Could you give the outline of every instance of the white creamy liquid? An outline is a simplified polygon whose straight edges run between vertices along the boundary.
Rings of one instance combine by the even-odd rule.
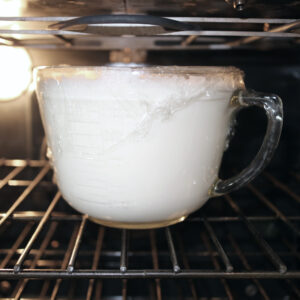
[[[216,75],[212,74],[193,75],[145,73],[141,71],[105,69],[80,72],[66,74],[58,70],[40,77],[37,86],[38,97],[49,146],[52,152],[54,167],[59,187],[64,197],[74,208],[95,218],[108,221],[131,223],[150,223],[176,219],[187,215],[203,205],[208,198],[208,192],[217,177],[227,135],[232,109],[229,104],[230,98],[235,89],[242,87],[241,73],[238,79],[231,74]]]

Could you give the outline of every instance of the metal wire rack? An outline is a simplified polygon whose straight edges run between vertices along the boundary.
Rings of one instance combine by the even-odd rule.
[[[191,29],[166,30],[158,25],[149,25],[145,19],[145,24],[133,24],[129,23],[113,24],[101,23],[101,18],[98,24],[85,24],[84,28],[59,28],[53,27],[54,23],[74,20],[78,17],[49,16],[45,17],[16,17],[6,17],[0,15],[0,45],[44,49],[94,50],[115,50],[128,48],[136,50],[227,50],[239,48],[246,49],[253,48],[264,49],[286,47],[298,47],[300,34],[299,29],[300,19],[268,18],[241,18],[207,17],[164,17],[165,20],[196,27]],[[114,18],[119,15],[109,15]],[[141,18],[150,17],[138,15]],[[99,18],[104,17],[99,14]]]
[[[140,296],[147,294],[147,299],[243,299],[282,299],[288,295],[293,299],[300,299],[299,278],[300,280],[299,229],[300,213],[299,174],[294,173],[274,175],[266,172],[246,188],[231,195],[212,199],[198,212],[181,224],[157,230],[119,230],[108,228],[92,223],[86,215],[81,215],[73,210],[62,198],[60,193],[52,182],[52,170],[47,161],[20,160],[9,160],[1,159],[0,167],[0,297],[8,299],[146,299]]]

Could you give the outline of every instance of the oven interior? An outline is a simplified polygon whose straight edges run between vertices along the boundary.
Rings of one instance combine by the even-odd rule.
[[[22,5],[22,11],[0,10],[0,47],[25,47],[30,55],[33,67],[41,65],[102,65],[114,63],[143,63],[151,65],[201,65],[222,66],[233,65],[245,71],[245,86],[255,90],[277,94],[282,98],[284,107],[284,124],[281,139],[274,157],[265,171],[248,186],[231,194],[211,199],[199,210],[182,223],[170,227],[154,230],[119,230],[97,225],[71,208],[62,198],[53,180],[53,174],[45,155],[45,141],[34,90],[31,86],[17,98],[10,101],[0,101],[0,202],[0,299],[240,299],[300,299],[300,254],[299,249],[300,223],[300,135],[300,80],[299,29],[300,1],[235,1],[231,0],[147,1],[58,1],[19,1]],[[224,154],[220,177],[226,179],[246,166],[260,147],[266,128],[266,118],[263,112],[255,107],[239,112],[234,136],[229,148]],[[128,26],[128,24],[85,24],[84,28],[51,29],[48,25],[80,16],[139,14],[161,17],[165,16],[196,25],[192,30],[182,31],[167,30],[157,25],[141,24]]]

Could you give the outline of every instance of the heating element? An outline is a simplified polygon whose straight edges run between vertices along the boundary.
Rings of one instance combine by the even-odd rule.
[[[272,174],[267,171],[245,188],[232,194],[209,200],[204,207],[181,224],[157,230],[121,230],[104,227],[91,222],[86,215],[81,215],[72,209],[63,199],[52,179],[52,171],[48,161],[10,160],[1,159],[0,164],[0,218],[0,296],[5,299],[178,299],[300,299],[299,278],[300,280],[299,229],[300,214],[299,209],[300,198],[299,191],[300,175],[292,172],[287,174]]]

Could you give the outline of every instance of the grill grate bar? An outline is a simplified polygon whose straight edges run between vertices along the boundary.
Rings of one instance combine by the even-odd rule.
[[[34,242],[43,228],[47,221],[52,211],[59,200],[61,196],[60,192],[57,192],[57,193],[48,208],[40,222],[37,227],[35,231],[32,235],[26,246],[20,256],[17,262],[14,267],[14,272],[19,272],[22,264],[27,255],[30,251],[32,247]]]
[[[40,221],[44,214],[44,212],[39,211],[19,211],[11,214],[10,219],[22,221]],[[53,212],[48,220],[55,221],[81,221],[83,215],[77,214],[66,214],[62,212]],[[237,216],[219,216],[215,217],[206,217],[206,220],[211,223],[214,222],[240,222],[240,218]],[[278,216],[246,216],[249,221],[261,222],[278,220]],[[204,218],[202,217],[192,217],[185,220],[186,223],[199,223],[203,222]],[[286,216],[286,219],[290,221],[300,221],[300,216]],[[0,218],[5,216],[6,212],[0,212]]]
[[[210,254],[211,259],[216,270],[220,272],[221,268],[217,258],[212,255],[212,248],[208,238],[205,232],[201,232],[201,237],[205,246]],[[229,300],[233,300],[234,299],[231,291],[227,282],[224,278],[221,278],[220,280],[228,297]]]
[[[232,246],[236,252],[247,271],[252,271],[252,270],[245,256],[241,250],[237,243],[231,234],[229,232],[228,237],[228,238]],[[263,298],[263,299],[267,300],[271,300],[270,299],[266,292],[264,288],[261,284],[257,279],[252,279],[253,282],[256,286]]]
[[[48,245],[52,237],[56,230],[58,224],[57,222],[53,222],[50,226],[50,227],[39,249],[39,251],[35,256],[31,263],[30,268],[35,268],[39,259],[40,259]],[[20,281],[15,290],[14,295],[15,295],[14,299],[16,300],[20,299],[22,293],[25,287],[29,280],[30,279],[24,279]]]
[[[46,165],[48,165],[48,161],[46,160],[31,160],[13,159],[5,159],[2,165],[9,167],[29,166],[32,167],[39,167],[37,168],[43,167]]]
[[[83,214],[82,219],[75,242],[70,258],[67,269],[70,273],[74,271],[74,267],[76,259],[79,249],[83,233],[86,225],[87,218],[88,216]]]
[[[123,279],[122,282],[122,300],[126,300],[127,298],[127,279]]]
[[[92,270],[96,270],[98,266],[102,248],[105,230],[104,227],[101,226],[98,231],[98,233],[95,251],[94,253],[92,266]],[[93,290],[95,279],[90,279],[87,291],[86,300],[90,300],[92,297]],[[96,298],[94,299],[98,299],[100,298]]]
[[[10,179],[7,184],[10,186],[26,187],[30,185],[31,181],[32,180],[18,180]],[[38,184],[42,187],[51,188],[51,187],[55,187],[55,184],[53,182],[47,181],[42,181]]]
[[[72,250],[74,246],[78,230],[78,226],[75,226],[71,237],[69,242],[67,250],[65,253],[65,255],[61,266],[61,270],[62,270],[66,269],[68,262],[72,252]],[[55,300],[61,284],[62,280],[62,278],[58,278],[52,291],[51,297],[50,298],[51,300]],[[69,272],[66,273],[70,274]]]
[[[233,267],[226,253],[216,235],[212,227],[204,217],[204,225],[208,232],[210,237],[212,240],[226,268],[227,273],[228,272],[232,272],[234,268]]]
[[[18,248],[27,236],[33,226],[34,223],[33,222],[29,222],[24,228],[20,235],[19,235],[17,239],[11,248],[9,249],[7,254],[3,260],[0,265],[0,269],[1,269],[5,268],[7,264],[15,253],[16,252]]]
[[[300,236],[300,230],[294,226],[282,212],[271,202],[256,188],[251,184],[248,184],[248,187],[254,195],[256,195],[259,200],[260,200],[282,220],[296,235]]]
[[[45,280],[43,283],[41,291],[39,297],[39,299],[41,299],[45,298],[50,285],[50,280]]]
[[[187,255],[186,255],[183,242],[181,237],[178,234],[179,250],[183,261],[183,265],[185,269],[189,270],[190,268],[190,267]],[[189,279],[189,283],[191,292],[193,299],[193,300],[197,300],[198,298],[196,287],[193,279]]]
[[[195,278],[199,279],[204,278],[209,279],[213,278],[236,279],[249,279],[253,278],[262,279],[300,279],[300,271],[290,271],[283,273],[276,271],[257,271],[249,272],[245,271],[233,272],[229,272],[210,270],[201,270],[197,269],[189,270],[182,270],[178,273],[173,272],[173,270],[164,269],[152,270],[154,269],[134,270],[127,270],[124,274],[118,270],[110,269],[99,269],[95,270],[85,269],[76,270],[71,274],[72,279],[89,279],[93,278],[98,279],[129,279],[138,278],[161,279],[167,278],[172,279],[180,279]],[[49,269],[45,270],[29,269],[24,269],[17,273],[14,273],[13,269],[0,270],[0,278],[5,280],[12,279],[28,278],[35,279],[70,279],[70,273],[65,270],[59,269]]]
[[[24,170],[25,166],[21,166],[14,168],[6,177],[1,180],[0,181],[0,189],[1,189],[12,179],[16,176],[23,170]]]
[[[150,230],[150,240],[152,256],[153,268],[159,272],[159,268],[158,255],[156,241],[156,235],[154,230]],[[159,278],[155,278],[156,292],[156,299],[158,300],[162,300],[162,296],[160,280]],[[178,273],[173,273],[176,274]]]
[[[42,179],[48,172],[50,168],[50,166],[49,165],[45,165],[31,183],[23,192],[17,199],[4,215],[2,217],[0,221],[0,227],[15,210],[24,200],[32,191],[39,183]]]
[[[149,251],[128,251],[128,257],[145,257],[151,255],[151,250]],[[50,262],[54,256],[61,255],[65,253],[64,249],[55,250],[51,249],[45,250],[45,255],[49,256]],[[199,256],[205,257],[209,257],[211,255],[206,251],[193,251],[187,250],[187,255],[192,257]],[[108,258],[120,257],[120,251],[110,251],[104,250],[101,252],[101,256]],[[286,257],[291,258],[298,255],[294,252],[285,250],[286,251],[281,251],[275,252],[281,257]],[[259,257],[266,255],[262,252],[256,251],[248,251],[243,253],[248,257]],[[82,256],[88,257],[89,256],[93,256],[94,251],[88,250],[82,250],[81,252]],[[167,257],[169,258],[169,251],[163,250],[159,252],[159,253],[162,258]],[[237,256],[235,252],[231,251],[226,251],[226,253],[229,257],[233,257]],[[0,249],[0,254],[6,254],[10,252],[10,249]],[[29,252],[34,256],[38,251],[37,249],[33,249]],[[15,253],[20,255],[24,249],[18,248]],[[212,252],[212,256],[219,256],[219,254],[216,250]],[[57,265],[57,261],[52,262],[51,266]],[[23,265],[28,265],[25,259]],[[300,258],[300,252],[298,256]],[[88,265],[88,263],[85,264]]]
[[[37,221],[41,220],[44,215],[44,212],[38,211],[19,211],[14,213],[9,217],[14,220],[25,221]],[[54,221],[81,221],[82,219],[82,215],[78,214],[66,214],[62,212],[53,212],[49,218],[49,220]],[[7,213],[3,212],[1,214],[0,212],[0,217],[4,217]]]
[[[207,221],[212,222],[238,222],[240,221],[240,217],[236,216],[223,216],[219,217],[206,217]],[[269,221],[273,221],[278,219],[278,217],[274,216],[247,216],[247,219],[250,221],[261,222]],[[203,222],[203,217],[193,217],[191,218],[186,220],[185,222]],[[291,221],[300,221],[300,216],[288,216],[287,219]]]
[[[294,22],[298,19],[278,18],[249,18],[243,19],[244,18],[221,17],[181,17],[165,16],[163,17],[182,22],[203,23],[259,23],[281,24]],[[77,16],[43,16],[39,17],[35,16],[1,16],[0,21],[8,21],[13,22],[11,21],[24,22],[58,22],[70,20],[79,17]],[[135,25],[138,26],[140,25]]]
[[[101,300],[102,296],[103,285],[103,281],[102,280],[98,280],[96,284],[95,293],[94,300]]]
[[[150,300],[156,300],[155,290],[154,283],[153,281],[149,281],[149,294],[150,294],[149,296]]]
[[[275,266],[277,268],[278,268],[280,273],[285,273],[287,270],[287,268],[280,258],[274,251],[266,241],[256,229],[252,223],[247,219],[238,206],[229,195],[225,195],[224,197],[232,208],[240,217],[256,241],[259,246],[264,250],[270,260]]]
[[[173,239],[170,228],[168,226],[165,230],[167,240],[170,252],[170,256],[173,267],[173,271],[176,273],[180,271],[180,266],[179,266],[176,252]]]
[[[128,231],[125,229],[122,230],[121,244],[121,248],[120,263],[120,271],[122,272],[126,272],[127,270],[127,263],[128,255],[127,257],[128,243]]]
[[[264,172],[264,176],[270,181],[271,181],[273,185],[277,187],[286,193],[292,198],[298,202],[299,204],[300,202],[300,196],[293,192],[288,186],[281,182],[268,172]]]

